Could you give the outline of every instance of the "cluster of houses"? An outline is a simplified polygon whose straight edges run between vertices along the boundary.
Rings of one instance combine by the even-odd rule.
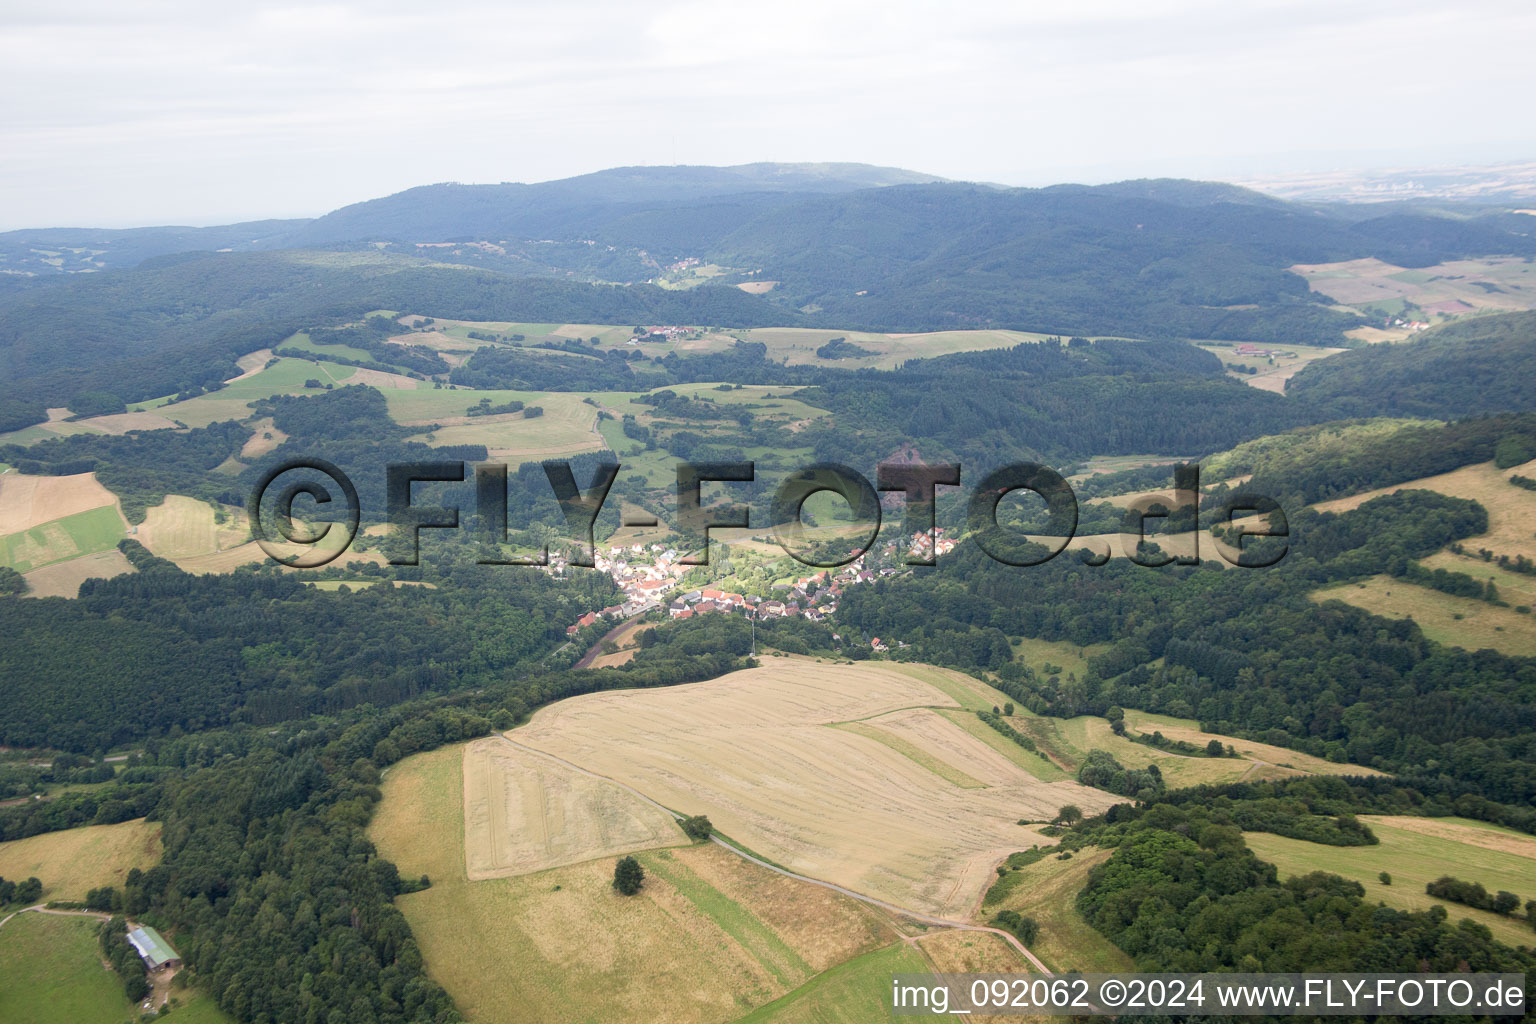
[[[633,346],[643,343],[659,343],[678,339],[696,333],[698,329],[691,327],[672,325],[662,325],[643,328],[628,340],[627,344]]]
[[[710,613],[739,614],[762,618],[801,616],[819,623],[835,613],[844,589],[897,573],[896,568],[868,569],[862,554],[838,570],[828,569],[771,586],[775,594],[766,598],[705,587],[675,595],[687,566],[678,564],[676,550],[657,544],[613,547],[594,555],[595,568],[608,573],[625,594],[625,601],[596,612],[588,612],[566,629],[569,636],[604,619],[622,620],[663,606],[664,599],[668,617],[679,620]],[[947,538],[915,534],[912,552],[928,558],[936,542],[939,554],[951,550],[955,542]],[[548,572],[563,575],[566,568],[552,557]],[[876,650],[888,649],[876,641]]]
[[[1403,328],[1416,332],[1428,330],[1431,325],[1427,322],[1417,321],[1406,321],[1401,318],[1395,318],[1392,322],[1392,327]]]
[[[945,528],[936,526],[932,532],[917,532],[912,535],[908,553],[913,557],[920,558],[926,561],[931,560],[938,555],[946,554],[953,550],[957,542],[953,539],[945,536]]]
[[[624,595],[624,601],[595,613],[588,612],[566,630],[571,635],[601,619],[625,619],[662,606],[664,597],[678,586],[683,575],[691,566],[679,565],[677,550],[652,543],[609,547],[606,551],[596,550],[593,558],[595,569],[609,574]],[[545,570],[552,575],[564,576],[566,568],[566,560],[551,552],[550,566]]]

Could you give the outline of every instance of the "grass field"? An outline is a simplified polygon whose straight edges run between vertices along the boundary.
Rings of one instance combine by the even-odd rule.
[[[213,506],[206,502],[182,495],[168,495],[162,504],[149,508],[144,521],[135,531],[134,538],[155,554],[178,564],[238,547],[251,539],[242,509],[224,507],[225,522],[219,523]]]
[[[166,429],[174,428],[175,424],[170,420],[154,412],[128,412],[126,413],[92,417],[76,421],[81,425],[106,434],[120,435],[132,431]]]
[[[356,360],[362,362],[387,362],[387,360],[380,360],[368,351],[345,345],[329,345],[323,346],[313,343],[308,333],[299,332],[280,342],[279,348],[296,350],[310,354],[312,358],[323,359],[330,357],[338,357]]]
[[[1010,909],[1036,919],[1040,926],[1039,938],[1030,948],[1047,966],[1056,971],[1113,972],[1134,970],[1131,959],[1085,922],[1075,907],[1075,900],[1092,868],[1107,860],[1113,854],[1109,849],[1085,848],[1066,861],[1058,860],[1055,854],[1047,854],[1043,859],[1010,872],[1005,881],[1006,896],[982,907],[977,916],[978,922],[985,923],[1002,910]]]
[[[484,392],[479,394],[492,396],[493,404],[515,397],[544,410],[543,416],[530,419],[519,413],[479,417],[454,416],[437,419],[441,426],[408,439],[437,446],[483,444],[491,457],[514,464],[546,458],[555,458],[603,448],[607,444],[596,428],[597,410],[569,394],[526,392]],[[415,395],[407,390],[384,394]]]
[[[1536,618],[1480,600],[1450,595],[1379,574],[1363,582],[1343,584],[1314,592],[1311,596],[1318,601],[1337,599],[1383,617],[1413,619],[1427,638],[1443,644],[1472,650],[1493,649],[1510,655],[1536,656]]]
[[[1079,763],[1089,750],[1106,750],[1127,767],[1143,768],[1155,763],[1172,789],[1209,783],[1231,782],[1248,776],[1254,765],[1245,759],[1214,758],[1187,756],[1166,752],[1115,734],[1106,719],[1090,716],[1081,716],[1070,719],[1036,719],[1030,733],[1035,729],[1056,730],[1051,742],[1052,748],[1069,756]],[[1126,711],[1128,726],[1134,712]]]
[[[1305,346],[1279,346],[1267,344],[1256,346],[1278,353],[1271,357],[1241,354],[1236,351],[1239,343],[1198,342],[1199,346],[1217,355],[1228,368],[1228,375],[1252,387],[1284,395],[1286,382],[1298,372],[1311,363],[1346,350],[1338,348],[1324,348]],[[1260,371],[1256,374],[1239,373],[1231,368],[1235,365],[1256,367]]]
[[[0,929],[0,1019],[10,1024],[120,1024],[137,1016],[138,1008],[127,1000],[119,977],[102,962],[97,934],[99,922],[96,918],[28,913],[15,916]],[[233,1019],[218,1009],[212,998],[193,988],[173,991],[177,1003],[171,1017],[180,1024],[233,1024]]]
[[[23,1024],[118,1024],[136,1014],[135,1006],[128,1001],[119,977],[102,963],[97,936],[98,920],[91,918],[27,913],[9,920],[0,931],[0,1020]]]
[[[24,531],[0,537],[0,563],[23,573],[58,562],[113,549],[126,533],[126,523],[115,505],[91,509],[38,525]]]
[[[1244,757],[1262,766],[1267,765],[1310,774],[1362,775],[1383,774],[1375,769],[1358,765],[1334,762],[1287,748],[1200,730],[1198,723],[1191,720],[1127,709],[1125,719],[1128,729],[1145,736],[1159,731],[1170,740],[1181,740],[1203,746],[1212,739],[1233,747]],[[1251,780],[1262,775],[1251,773],[1244,777]]]
[[[1520,555],[1536,559],[1536,493],[1508,483],[1512,475],[1536,476],[1536,459],[1523,465],[1501,470],[1489,462],[1466,466],[1450,472],[1319,504],[1313,507],[1321,511],[1340,512],[1356,508],[1373,498],[1402,490],[1419,489],[1430,490],[1455,497],[1476,500],[1489,512],[1489,529],[1487,533],[1467,540],[1463,544],[1468,550],[1487,548],[1497,554]]]
[[[1021,751],[1022,756],[1046,760],[1059,778],[1071,777],[1090,749],[1106,750],[1127,767],[1142,768],[1155,763],[1171,786],[1179,787],[1240,781],[1257,781],[1299,774],[1380,774],[1374,770],[1355,765],[1336,763],[1280,747],[1201,731],[1194,721],[1127,709],[1124,717],[1130,735],[1160,733],[1170,740],[1181,740],[1203,746],[1213,739],[1237,749],[1239,758],[1210,758],[1167,752],[1114,733],[1106,719],[1092,716],[1056,719],[1019,712],[1010,720],[1015,729],[1035,740],[1043,757]],[[984,729],[1002,743],[1017,747],[979,722],[971,727],[979,736]],[[1035,772],[1041,778],[1052,777]]]
[[[1523,900],[1536,899],[1536,838],[1482,823],[1453,818],[1414,818],[1379,816],[1362,816],[1379,838],[1380,845],[1363,847],[1335,847],[1267,834],[1247,833],[1244,838],[1257,856],[1278,866],[1282,877],[1323,870],[1360,882],[1366,889],[1366,899],[1402,909],[1422,910],[1438,903],[1446,908],[1452,919],[1469,918],[1488,926],[1499,940],[1515,945],[1536,945],[1536,934],[1522,921],[1429,897],[1424,886],[1445,874],[1484,885],[1491,892],[1508,889]],[[1377,875],[1385,870],[1393,877],[1391,886],[1381,884]]]
[[[920,666],[836,665],[776,658],[770,665],[687,686],[584,695],[541,710],[511,738],[633,787],[674,810],[707,814],[723,833],[791,869],[911,908],[939,914],[968,908],[988,882],[995,862],[1030,842],[1016,821],[1048,819],[1062,804],[1075,803],[1092,813],[1117,799],[1069,781],[1042,782],[1002,753],[944,716],[904,710],[958,707],[950,689],[985,707],[1002,699],[961,674]],[[827,725],[855,721],[886,734],[879,739]]]
[[[925,973],[932,967],[911,943],[897,942],[848,961],[820,974],[795,990],[739,1019],[737,1024],[876,1024],[891,1019],[890,1002],[891,975],[898,973]]]
[[[680,356],[727,350],[738,339],[766,344],[769,359],[797,364],[814,364],[855,369],[869,367],[889,370],[904,361],[961,352],[987,350],[1041,341],[1048,336],[1036,333],[995,330],[954,331],[919,334],[892,334],[796,328],[762,328],[709,333],[644,344],[643,351],[655,357],[676,351]],[[403,340],[447,352],[466,352],[487,345],[531,346],[550,341],[599,338],[598,350],[625,347],[633,335],[632,325],[556,324],[542,323],[476,322],[438,319],[432,332],[410,335]],[[815,349],[838,336],[874,354],[857,358],[826,360],[816,357]],[[496,342],[469,338],[470,331],[499,336]],[[521,342],[512,340],[516,334],[524,335]],[[416,322],[412,316],[402,322]]]
[[[318,394],[322,392],[303,386],[308,378],[339,386],[356,373],[356,368],[338,364],[283,357],[274,365],[235,379],[222,389],[181,402],[169,403],[164,399],[130,405],[130,411],[153,411],[169,419],[183,423],[190,427],[202,427],[221,420],[244,420],[251,415],[250,402],[280,394]]]
[[[1516,612],[1514,606],[1536,607],[1536,578],[1506,572],[1474,555],[1483,548],[1497,555],[1536,557],[1536,494],[1508,483],[1512,475],[1536,475],[1536,460],[1520,466],[1499,470],[1491,462],[1469,465],[1447,473],[1316,505],[1321,511],[1343,512],[1357,507],[1375,497],[1408,489],[1425,489],[1478,502],[1489,512],[1489,531],[1462,542],[1465,555],[1444,550],[1420,561],[1424,566],[1463,572],[1481,580],[1492,579],[1508,607],[1451,595],[1384,576],[1323,589],[1312,594],[1315,600],[1339,599],[1376,614],[1394,618],[1413,618],[1427,637],[1439,643],[1471,649],[1489,648],[1515,655],[1536,656],[1536,616]]]
[[[120,885],[131,868],[147,869],[158,863],[161,856],[160,825],[141,819],[118,824],[81,827],[0,843],[0,877],[16,880],[35,876],[43,883],[45,899],[81,900],[89,889],[107,885]]]
[[[1015,763],[1030,775],[1042,781],[1049,782],[1069,778],[1069,774],[1049,758],[1038,752],[1031,751],[991,728],[969,711],[938,711],[955,724]]]
[[[465,872],[463,781],[464,750],[460,745],[415,756],[389,769],[383,784],[384,798],[369,834],[406,876],[428,873],[434,885],[398,901],[423,949],[429,971],[476,1024],[623,1020],[729,1022],[795,988],[828,969],[897,937],[875,912],[846,897],[769,872],[711,844],[642,852],[647,882],[637,897],[620,897],[611,889],[612,858],[588,860],[519,876],[470,881]]]
[[[891,369],[905,361],[962,352],[996,349],[1042,341],[1047,335],[1025,332],[997,330],[955,331],[914,334],[886,334],[801,328],[759,328],[732,332],[744,340],[764,343],[768,349],[768,358],[793,364],[810,364],[854,369],[865,368]],[[875,354],[854,358],[827,360],[816,356],[816,349],[837,337],[846,338],[848,342]]]
[[[1108,645],[1102,644],[1081,646],[1065,642],[1023,638],[1013,644],[1016,659],[1043,675],[1071,674],[1081,678],[1086,672],[1088,659],[1108,649]],[[1057,671],[1047,671],[1047,666],[1055,666]]]
[[[1500,599],[1512,606],[1524,605],[1536,608],[1536,576],[1503,570],[1496,563],[1486,561],[1470,553],[1457,554],[1449,550],[1444,550],[1419,561],[1425,568],[1462,572],[1480,581],[1491,581],[1497,589]]]

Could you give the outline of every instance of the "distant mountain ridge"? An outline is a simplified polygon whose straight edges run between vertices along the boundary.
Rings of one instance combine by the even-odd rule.
[[[222,371],[230,355],[263,347],[290,331],[383,308],[470,319],[820,327],[893,333],[980,328],[1142,339],[1216,339],[1294,344],[1337,344],[1364,319],[1314,292],[1290,266],[1373,257],[1407,268],[1488,255],[1536,256],[1528,217],[1479,209],[1450,214],[1398,206],[1308,206],[1220,183],[1160,179],[1028,189],[948,181],[910,171],[846,164],[754,164],[737,167],[627,167],[536,185],[432,185],[345,207],[312,221],[267,221],[208,228],[56,229],[0,234],[0,382],[17,394],[71,394],[83,372],[107,384],[148,372],[136,359],[155,359],[156,395]]]

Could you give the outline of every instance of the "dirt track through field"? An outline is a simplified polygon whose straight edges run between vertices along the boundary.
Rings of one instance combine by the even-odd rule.
[[[676,844],[683,839],[671,815],[635,798],[615,783],[538,758],[488,738],[468,743],[463,753],[466,872],[471,881],[529,873],[584,860]]]
[[[717,835],[711,835],[711,841],[745,860],[765,869],[795,880],[822,887],[925,925],[959,930],[984,932],[1000,936],[1010,944],[1042,975],[1053,975],[1044,963],[1013,935],[1004,930],[925,914],[878,899],[831,882],[790,871],[761,859],[727,842]],[[548,758],[576,772],[619,786],[639,799],[674,818],[681,819],[682,815],[663,806],[630,785],[597,774],[554,755],[521,745],[504,734],[497,738],[513,747],[528,753]]]
[[[1043,782],[939,714],[897,714],[888,722],[869,720],[910,708],[957,708],[954,692],[981,685],[958,674],[875,665],[835,665],[796,660],[733,673],[686,687],[604,692],[575,697],[542,710],[515,733],[519,743],[634,787],[672,810],[708,814],[720,829],[776,863],[916,911],[941,916],[967,907],[992,879],[994,867],[1005,855],[1035,843],[1017,821],[1047,821],[1062,804],[1077,804],[1091,813],[1115,802],[1112,797],[1069,781]],[[860,719],[865,729],[833,728]]]

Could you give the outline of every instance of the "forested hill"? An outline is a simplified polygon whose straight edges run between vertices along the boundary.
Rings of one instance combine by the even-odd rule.
[[[0,236],[0,277],[21,309],[0,308],[0,320],[31,330],[27,308],[93,306],[97,292],[57,292],[87,276],[117,281],[93,287],[127,292],[109,304],[120,316],[109,333],[176,332],[189,311],[220,312],[232,283],[251,285],[239,308],[254,312],[284,290],[301,289],[306,309],[347,304],[359,273],[381,276],[383,253],[432,259],[523,279],[642,285],[685,259],[714,264],[709,319],[733,327],[768,322],[896,332],[981,327],[1152,338],[1213,338],[1311,344],[1335,342],[1360,319],[1319,300],[1289,266],[1371,256],[1408,267],[1493,254],[1536,255],[1536,240],[1497,210],[1442,212],[1410,207],[1305,207],[1219,183],[1164,180],[1028,189],[945,182],[912,172],[852,165],[770,165],[729,168],[623,168],[539,185],[431,185],[346,207],[311,222],[273,222],[204,229],[148,229],[138,232],[14,232]],[[609,292],[568,292],[551,318],[578,322],[624,322],[627,309],[703,314],[641,292],[619,301]],[[155,261],[124,271],[148,255],[211,249],[237,250],[170,288]],[[763,297],[739,295],[723,296],[744,282],[773,283]],[[274,262],[258,263],[252,249],[296,251]],[[87,343],[103,331],[76,322],[70,332]],[[507,318],[528,320],[545,313],[529,307]],[[416,307],[454,316],[433,301]],[[497,280],[503,292],[524,287]],[[90,352],[72,365],[90,366]]]
[[[1335,418],[1379,415],[1441,417],[1479,416],[1499,411],[1536,411],[1536,312],[1521,312],[1450,323],[1435,329],[1406,344],[1374,346],[1344,353],[1301,370],[1289,384],[1287,395]]]
[[[613,323],[714,323],[747,326],[799,323],[799,319],[735,288],[703,287],[685,291],[593,284],[529,277],[374,253],[292,253],[193,254],[160,258],[133,270],[74,277],[0,298],[0,399],[17,396],[58,405],[80,391],[104,388],[129,402],[174,392],[188,383],[207,384],[234,376],[233,357],[273,344],[306,325],[349,319],[379,308],[421,310],[464,319]]]
[[[156,256],[193,251],[252,251],[323,246],[380,238],[420,241],[466,239],[574,237],[592,225],[591,218],[621,219],[636,210],[716,200],[723,196],[783,197],[942,181],[939,177],[915,171],[853,163],[760,163],[734,166],[619,167],[550,182],[477,185],[450,183],[421,186],[389,196],[350,204],[318,218],[259,221],[207,227],[162,226],[121,229],[77,227],[28,228],[0,233],[0,270],[47,275],[131,267]]]
[[[1315,303],[1305,284],[1288,266],[1369,256],[1414,267],[1451,258],[1453,253],[1536,252],[1536,239],[1508,231],[1491,218],[1451,219],[1403,212],[1359,220],[1208,183],[1169,181],[1001,190],[956,184],[908,187],[809,198],[766,212],[711,247],[717,263],[755,267],[783,283],[776,293],[787,307],[813,304],[834,321],[887,330],[1006,324],[1060,332],[1323,342],[1353,324],[1351,317]]]
[[[318,246],[369,239],[432,241],[459,239],[598,238],[609,244],[659,245],[660,239],[636,228],[641,225],[660,228],[646,211],[671,211],[679,222],[688,219],[681,209],[695,203],[725,211],[732,220],[751,216],[756,209],[778,205],[800,194],[834,193],[904,184],[933,183],[944,179],[912,171],[847,163],[815,164],[761,163],[736,166],[621,167],[550,182],[477,185],[450,183],[417,187],[394,195],[349,205],[301,226],[285,239],[289,246]],[[720,204],[725,196],[736,202]]]

